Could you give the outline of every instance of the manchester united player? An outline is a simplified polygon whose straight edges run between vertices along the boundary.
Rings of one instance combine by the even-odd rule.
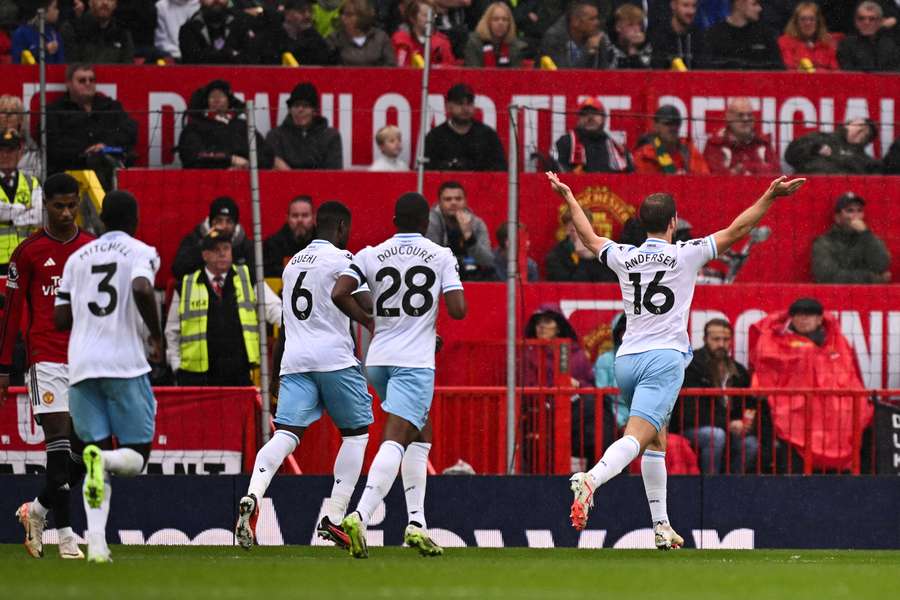
[[[52,509],[59,536],[59,553],[62,558],[75,559],[84,558],[70,525],[70,482],[79,479],[84,467],[71,461],[80,459],[80,446],[72,455],[71,444],[78,439],[73,435],[68,403],[68,379],[67,354],[69,333],[56,330],[53,320],[54,301],[66,261],[71,254],[94,238],[77,227],[75,220],[79,202],[77,181],[64,173],[48,177],[44,185],[46,226],[22,242],[11,257],[6,296],[6,310],[0,324],[0,400],[6,396],[13,348],[21,324],[26,342],[29,369],[25,377],[35,421],[43,428],[46,444],[46,485],[37,498],[20,506],[15,514],[25,530],[25,548],[35,559],[43,556],[42,536],[48,511]]]

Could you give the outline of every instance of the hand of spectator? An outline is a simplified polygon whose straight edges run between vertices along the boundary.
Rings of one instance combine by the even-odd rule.
[[[884,271],[876,276],[876,281],[882,283],[889,283],[892,278],[891,271]]]
[[[729,422],[728,427],[729,431],[733,434],[738,435],[742,435],[745,430],[745,425],[743,420],[736,419]]]
[[[102,151],[105,147],[105,145],[101,143],[97,143],[88,147],[84,150],[84,154],[95,154]]]
[[[539,19],[539,17],[536,13],[532,12],[527,13],[527,18],[533,23],[537,23]]]
[[[162,337],[151,335],[149,339],[150,350],[148,358],[151,363],[163,364],[165,355],[163,351],[163,346]]]
[[[818,151],[818,154],[824,157],[830,157],[832,153],[830,146],[826,145],[822,145]]]
[[[587,47],[588,52],[595,53],[599,50],[603,37],[603,32],[598,32],[589,38],[588,38],[586,47]]]
[[[250,164],[248,160],[240,156],[236,155],[231,155],[231,167],[238,169],[244,169],[249,168]]]
[[[896,17],[887,17],[882,20],[882,28],[886,29],[890,29],[896,26],[897,22]]]
[[[58,42],[56,41],[51,41],[46,44],[46,50],[47,54],[54,54],[57,52],[58,46]]]
[[[792,195],[794,193],[806,182],[806,178],[799,178],[788,181],[786,176],[781,176],[772,182],[767,190],[766,194],[772,198],[775,198]]]
[[[854,231],[858,233],[865,232],[868,228],[863,218],[852,218],[849,223],[849,227]]]
[[[251,17],[256,17],[262,15],[264,11],[263,7],[258,6],[256,7],[249,7],[244,9],[243,12],[247,15]]]
[[[465,240],[471,239],[473,232],[473,217],[471,212],[466,209],[457,211],[455,217]]]
[[[4,407],[9,386],[10,386],[10,377],[8,373],[0,374],[0,408]]]

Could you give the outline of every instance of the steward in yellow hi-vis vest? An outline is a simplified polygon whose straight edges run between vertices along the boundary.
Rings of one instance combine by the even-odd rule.
[[[18,164],[22,156],[24,141],[16,129],[7,129],[0,136],[0,275],[7,276],[10,258],[18,245],[42,224],[43,196],[38,179],[18,170]]]
[[[256,297],[247,266],[232,264],[231,239],[219,235],[214,231],[202,241],[204,267],[184,277],[176,297],[179,326],[179,363],[170,365],[177,370],[178,385],[196,386],[251,386],[251,367],[259,365],[260,357]]]

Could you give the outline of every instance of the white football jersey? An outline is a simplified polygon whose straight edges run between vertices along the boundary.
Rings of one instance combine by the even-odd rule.
[[[73,324],[68,347],[69,383],[73,385],[86,379],[103,378],[132,378],[150,372],[141,332],[142,320],[132,295],[132,281],[143,276],[152,283],[160,266],[160,260],[156,249],[120,231],[111,231],[77,250],[67,259],[56,299],[56,305],[71,304]]]
[[[671,244],[656,238],[649,238],[639,247],[609,242],[600,249],[599,259],[618,275],[622,293],[627,326],[622,344],[617,352],[619,356],[660,349],[673,349],[686,353],[692,351],[687,330],[689,312],[700,267],[717,256],[715,241],[711,235],[704,238]]]
[[[372,292],[375,306],[375,333],[366,358],[366,365],[423,368],[434,368],[436,322],[442,294],[454,290],[462,290],[457,261],[450,249],[438,245],[419,234],[398,233],[376,247],[367,247],[358,253],[350,266],[343,274],[353,277],[362,284],[367,283]]]
[[[283,321],[285,329],[285,346],[281,364],[281,375],[315,371],[326,372],[339,370],[359,364],[354,352],[354,345],[350,329],[351,321],[332,301],[331,296],[334,285],[341,273],[349,267],[353,256],[349,251],[339,249],[326,240],[316,239],[291,259],[283,272]]]

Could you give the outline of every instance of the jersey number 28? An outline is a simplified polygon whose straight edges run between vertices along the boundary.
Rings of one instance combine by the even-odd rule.
[[[376,316],[383,317],[400,317],[400,308],[384,307],[385,302],[397,293],[400,289],[401,283],[405,283],[407,289],[402,298],[401,305],[404,313],[409,316],[416,317],[426,314],[434,304],[434,299],[431,293],[430,289],[436,280],[436,274],[428,267],[419,265],[411,267],[402,277],[398,269],[391,267],[385,267],[376,272],[376,281],[380,282],[388,278],[392,281],[388,287],[378,298],[376,304]],[[413,298],[417,296],[422,296],[422,302],[420,306],[413,306]],[[415,284],[415,279],[418,274],[424,276],[424,281],[420,284]]]

